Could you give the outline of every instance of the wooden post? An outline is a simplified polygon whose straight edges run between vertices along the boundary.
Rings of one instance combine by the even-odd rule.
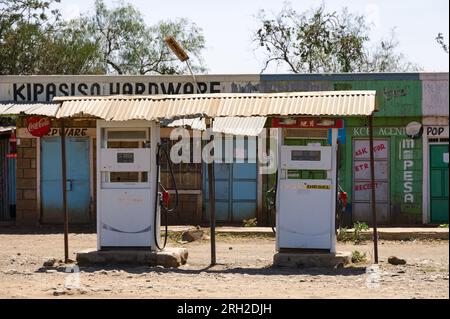
[[[371,198],[372,220],[373,233],[374,253],[374,261],[376,265],[378,262],[378,240],[377,227],[376,204],[375,173],[374,162],[373,127],[373,114],[368,117],[369,134],[370,162],[371,186]]]
[[[214,156],[212,162],[207,164],[208,172],[208,182],[209,194],[210,216],[210,232],[211,254],[211,260],[210,265],[212,266],[216,264],[216,254],[215,231],[215,188],[214,165]],[[212,117],[211,119],[207,119],[207,129],[211,129],[210,133],[212,133],[213,121]],[[214,139],[214,137],[211,138]]]
[[[64,245],[65,263],[67,263],[69,258],[68,245],[68,218],[67,195],[67,186],[66,182],[67,178],[66,165],[66,155],[65,132],[65,125],[64,120],[65,119],[61,118],[61,130],[60,134],[61,142],[61,156],[62,178],[63,202],[64,224]]]

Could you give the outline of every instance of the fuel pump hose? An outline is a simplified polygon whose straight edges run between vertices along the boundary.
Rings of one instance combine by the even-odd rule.
[[[154,221],[155,229],[154,234],[154,238],[156,247],[160,250],[164,249],[166,245],[168,236],[168,214],[173,212],[177,209],[179,202],[179,196],[174,174],[170,157],[166,148],[159,143],[157,144],[156,165],[156,176],[157,186],[155,189]],[[160,175],[161,149],[165,156],[167,161],[172,182],[175,192],[175,198],[176,198],[174,207],[171,208],[164,206],[159,196],[159,187],[161,186],[159,180]],[[165,229],[164,242],[162,247],[160,247],[159,242],[158,235],[156,231],[157,218],[158,208],[158,200],[160,200],[160,206],[162,211],[164,215]]]

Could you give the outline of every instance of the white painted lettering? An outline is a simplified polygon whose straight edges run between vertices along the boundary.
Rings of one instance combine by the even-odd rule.
[[[409,160],[405,160],[404,163],[403,167],[405,171],[406,170],[409,168],[413,167],[413,163],[414,165],[413,161]]]
[[[409,193],[408,193],[404,195],[404,203],[414,203],[414,198],[413,194]]]

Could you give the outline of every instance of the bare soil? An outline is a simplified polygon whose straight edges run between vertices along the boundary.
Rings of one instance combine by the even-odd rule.
[[[368,261],[340,269],[296,269],[276,268],[271,266],[276,244],[274,238],[260,237],[219,236],[217,240],[217,260],[219,264],[213,267],[208,267],[210,259],[210,242],[206,240],[185,244],[189,252],[188,264],[176,269],[167,269],[160,267],[136,267],[128,266],[80,267],[80,272],[73,274],[67,272],[69,268],[62,264],[43,268],[43,262],[50,257],[63,260],[63,234],[22,234],[12,231],[3,232],[0,228],[0,298],[445,298],[449,299],[449,241],[382,241],[379,246],[380,262],[378,266],[371,266],[372,244],[368,242],[357,245],[350,243],[338,243],[338,251],[358,251],[366,254]],[[96,246],[96,235],[91,233],[69,234],[70,251],[73,260],[76,251]],[[406,259],[407,265],[390,265],[386,260],[392,255]],[[168,245],[181,246],[172,240]]]

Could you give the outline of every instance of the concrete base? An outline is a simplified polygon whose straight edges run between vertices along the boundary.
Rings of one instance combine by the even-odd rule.
[[[99,264],[104,265],[123,264],[144,265],[151,266],[178,267],[185,264],[187,262],[188,252],[186,248],[167,248],[162,251],[136,250],[129,249],[117,250],[105,250],[99,251],[95,249],[89,249],[77,252],[76,259],[79,265],[86,265]]]
[[[306,252],[279,252],[274,255],[273,265],[278,266],[296,268],[322,267],[327,268],[340,268],[346,265],[351,264],[351,252],[337,252],[336,254],[332,253],[324,252],[316,252],[312,253]]]

